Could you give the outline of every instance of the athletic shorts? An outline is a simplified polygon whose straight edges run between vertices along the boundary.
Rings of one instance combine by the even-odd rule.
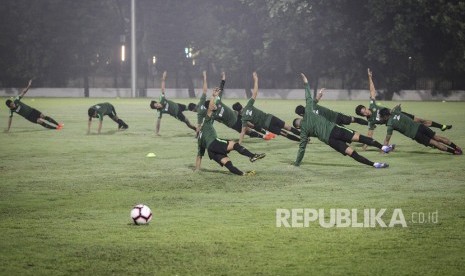
[[[41,112],[36,109],[33,108],[29,115],[26,117],[25,118],[29,121],[33,123],[37,123],[37,120],[40,118]]]
[[[277,135],[281,135],[281,131],[284,127],[285,126],[285,122],[278,118],[272,115],[269,128],[267,130]]]
[[[414,119],[414,115],[404,112],[400,112],[403,114],[407,116],[413,120]]]
[[[417,132],[413,140],[417,141],[417,142],[426,146],[431,146],[430,144],[430,140],[435,136],[435,132],[430,129],[430,128],[425,126],[422,124],[420,124]]]
[[[178,104],[178,112],[176,116],[177,119],[183,122],[187,121],[186,120],[186,119],[183,113],[186,109],[186,105],[182,104]]]
[[[229,140],[225,140],[217,138],[209,145],[208,150],[208,154],[210,159],[212,159],[222,166],[221,160],[226,157],[227,157],[228,152],[227,148],[228,146]]]
[[[113,105],[111,105],[111,113],[107,115],[112,119],[115,120],[115,118],[117,115],[115,109]]]
[[[344,155],[346,155],[345,151],[349,147],[347,143],[351,143],[355,132],[354,131],[347,128],[336,125],[331,132],[328,143],[328,145],[337,151]]]
[[[336,116],[336,121],[335,123],[339,125],[348,125],[352,123],[352,117],[348,116],[344,114],[338,113],[337,118]]]

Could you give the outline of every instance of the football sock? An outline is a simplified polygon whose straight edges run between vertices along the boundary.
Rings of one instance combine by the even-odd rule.
[[[454,149],[454,150],[457,149],[457,145],[455,145],[452,141],[448,146]]]
[[[58,126],[53,126],[48,124],[43,121],[42,120],[39,124],[46,128],[51,129],[56,129],[57,127]]]
[[[351,156],[350,154],[350,158],[351,157],[358,162],[371,166],[373,166],[374,162],[371,161],[360,155],[355,151],[353,151]]]
[[[47,116],[46,117],[45,115],[44,120],[46,120],[58,126],[58,122],[57,122],[53,119]]]
[[[455,150],[451,148],[446,147],[446,151],[453,154],[455,153]]]
[[[382,145],[380,143],[373,139],[369,137],[362,135],[359,136],[359,141],[360,143],[376,147],[380,149],[382,148]]]
[[[437,128],[441,129],[443,126],[443,125],[436,122],[432,121],[431,127]]]
[[[119,126],[123,126],[127,128],[128,126],[125,122],[120,119],[118,119],[117,122],[119,125]]]
[[[238,169],[239,168],[234,167],[231,161],[228,161],[224,166],[231,172],[237,175],[243,175],[243,172]]]
[[[233,147],[234,151],[235,150],[242,155],[244,155],[248,157],[249,157],[249,158],[254,156],[254,154],[249,151],[244,147],[238,143],[235,143]]]
[[[365,120],[360,118],[354,117],[354,122],[355,122],[361,125],[368,125],[368,122]]]
[[[287,134],[285,137],[293,141],[295,141],[299,142],[300,141],[300,137],[298,137],[292,134],[288,133]]]
[[[247,133],[247,135],[253,138],[263,138],[264,135],[260,133],[258,133],[254,131],[249,131],[251,132]]]
[[[291,127],[291,132],[296,135],[299,136],[300,136],[300,131],[297,129],[293,127]]]

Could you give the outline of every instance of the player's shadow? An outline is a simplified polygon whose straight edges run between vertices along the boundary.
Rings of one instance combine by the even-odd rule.
[[[230,171],[221,170],[207,169],[203,168],[199,171],[204,172],[220,174],[227,175],[231,174],[228,172]],[[190,165],[186,167],[190,168],[188,169],[194,170],[196,166]]]
[[[47,131],[50,129],[45,129],[46,128],[42,129],[28,129],[16,130],[8,132],[4,132],[8,134],[9,133],[25,133],[40,132]]]
[[[351,168],[356,168],[361,166],[358,164],[339,164],[329,163],[313,162],[303,161],[300,167],[313,166],[332,167]],[[289,165],[291,165],[291,163],[287,161],[281,161],[281,163]]]

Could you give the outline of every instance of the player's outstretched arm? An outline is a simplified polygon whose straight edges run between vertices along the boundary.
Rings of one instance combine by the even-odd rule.
[[[369,85],[370,93],[370,98],[374,100],[375,100],[376,96],[376,92],[374,84],[372,78],[372,72],[369,68],[367,69]]]
[[[92,117],[89,117],[88,121],[88,125],[87,134],[90,134],[90,132],[92,121]]]
[[[167,71],[164,71],[162,76],[161,85],[161,92],[164,97],[165,94],[165,84],[167,73]]]
[[[304,83],[304,84],[308,84],[308,80],[306,76],[304,76],[306,75],[302,73],[300,74]]]
[[[384,141],[384,145],[389,145],[390,140],[392,135],[387,134]]]
[[[258,76],[256,72],[253,72],[253,78],[254,84],[252,93],[252,97],[255,101],[258,94]]]
[[[5,129],[5,132],[9,132],[10,128],[11,128],[12,120],[12,116],[10,116],[8,120],[7,129]]]
[[[323,95],[323,90],[324,92],[325,88],[321,88],[317,94],[316,101],[317,102],[319,102]]]
[[[32,78],[31,80],[29,80],[27,87],[24,88],[20,94],[20,97],[23,97],[28,91],[31,86],[32,82]]]
[[[208,88],[207,80],[207,76],[206,71],[203,71],[203,88],[202,92],[205,96],[206,95]]]
[[[103,120],[99,120],[98,130],[98,134],[101,134],[102,124],[103,126]]]
[[[157,120],[156,125],[156,129],[155,131],[157,136],[160,136],[159,132],[160,130],[161,121],[161,117],[158,117]]]
[[[200,171],[201,165],[202,157],[203,156],[197,155],[196,160],[195,171]]]

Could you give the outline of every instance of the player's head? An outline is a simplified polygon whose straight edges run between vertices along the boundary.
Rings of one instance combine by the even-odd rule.
[[[156,110],[163,108],[163,106],[159,103],[156,101],[152,100],[150,103],[150,108],[153,109],[158,109]]]
[[[296,118],[293,120],[293,124],[294,128],[298,129],[302,128],[301,127],[302,118]]]
[[[8,108],[11,109],[15,107],[14,102],[12,100],[8,99],[5,103]]]
[[[243,109],[242,105],[238,102],[237,101],[234,105],[233,103],[233,110],[240,112],[241,112],[242,108]]]
[[[96,117],[96,112],[93,108],[89,108],[88,110],[88,114],[89,118],[94,117]]]
[[[298,105],[295,109],[295,113],[298,115],[303,117],[305,113],[305,107],[301,105]]]
[[[382,108],[379,112],[381,121],[383,121],[384,122],[388,120],[391,114],[390,110],[387,108]]]
[[[197,108],[197,105],[193,103],[189,103],[188,106],[188,110],[195,112]]]
[[[371,111],[368,109],[363,105],[358,105],[355,110],[355,113],[360,116],[369,118],[371,115]]]

